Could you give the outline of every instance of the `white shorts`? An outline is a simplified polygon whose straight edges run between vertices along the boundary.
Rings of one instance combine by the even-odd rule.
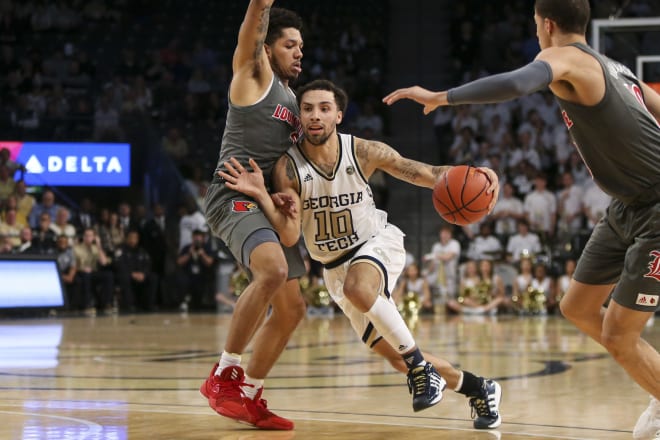
[[[368,263],[374,266],[381,274],[381,282],[378,293],[385,296],[394,306],[394,302],[391,296],[399,277],[405,266],[406,256],[404,245],[404,234],[398,227],[388,223],[379,233],[365,242],[351,259],[332,269],[324,269],[323,274],[324,281],[329,293],[335,302],[349,319],[354,330],[365,344],[371,348],[380,338],[374,327],[365,315],[354,307],[346,298],[343,291],[344,282],[349,268],[354,263]]]

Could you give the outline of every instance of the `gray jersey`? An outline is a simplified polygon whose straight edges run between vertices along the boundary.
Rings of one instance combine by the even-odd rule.
[[[249,169],[248,159],[253,158],[264,172],[266,184],[270,183],[270,174],[275,163],[286,150],[296,143],[302,133],[302,129],[299,118],[299,110],[295,96],[291,89],[284,86],[278,76],[274,75],[271,85],[264,96],[254,104],[247,106],[237,106],[230,103],[220,150],[218,164],[214,173],[214,182],[218,183],[217,170],[224,168],[223,163],[233,157]],[[228,189],[223,184],[218,192],[213,203],[220,203],[229,199],[238,197],[245,199],[243,195]]]
[[[644,204],[660,200],[660,132],[660,128],[656,120],[646,108],[642,92],[638,80],[627,67],[600,54],[584,44],[577,43],[573,46],[595,57],[601,65],[604,73],[606,88],[605,94],[601,102],[594,106],[586,106],[558,99],[564,120],[581,155],[590,170],[595,181],[606,193],[626,204]]]

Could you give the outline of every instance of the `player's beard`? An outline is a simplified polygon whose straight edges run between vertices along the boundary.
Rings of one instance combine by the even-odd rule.
[[[310,144],[314,146],[320,146],[324,145],[332,134],[333,134],[334,130],[328,131],[324,130],[321,134],[317,135],[311,136],[306,133],[305,134],[305,140]]]
[[[294,82],[298,79],[298,74],[292,72],[287,74],[281,66],[278,61],[275,57],[271,57],[270,61],[273,72],[282,80],[286,81],[290,84]]]

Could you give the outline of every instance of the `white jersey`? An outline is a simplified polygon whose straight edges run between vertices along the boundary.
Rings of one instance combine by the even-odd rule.
[[[339,150],[337,164],[331,175],[327,175],[308,160],[298,146],[292,147],[286,152],[296,166],[302,205],[302,230],[306,246],[312,258],[324,264],[332,263],[363,244],[387,225],[387,214],[383,211],[376,209],[371,189],[359,166],[355,153],[353,136],[339,133]]]

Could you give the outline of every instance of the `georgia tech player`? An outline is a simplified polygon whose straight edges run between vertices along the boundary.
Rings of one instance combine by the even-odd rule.
[[[244,193],[256,201],[277,231],[284,245],[290,245],[298,241],[301,230],[310,256],[324,264],[325,284],[334,300],[349,318],[354,329],[366,345],[389,360],[398,371],[407,372],[409,389],[413,395],[413,409],[417,411],[431,406],[440,401],[445,384],[468,397],[478,416],[474,423],[476,429],[496,428],[502,423],[498,408],[501,397],[501,387],[496,382],[454,368],[446,361],[421,352],[390,296],[405,263],[404,234],[395,226],[387,222],[387,213],[376,208],[367,180],[377,168],[409,183],[431,188],[448,166],[433,166],[407,159],[386,144],[337,133],[336,127],[341,121],[347,100],[346,94],[331,82],[317,79],[298,90],[298,95],[304,139],[278,161],[273,171],[273,188],[291,201],[286,209],[275,207],[264,186],[263,175],[256,162],[250,161],[253,172],[249,173],[235,159],[225,163],[226,172],[220,172],[228,187]],[[491,169],[481,168],[492,183],[488,190],[498,192],[498,178]]]

